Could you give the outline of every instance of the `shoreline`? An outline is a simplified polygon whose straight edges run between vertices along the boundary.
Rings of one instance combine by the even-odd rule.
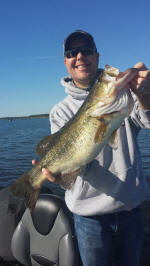
[[[25,119],[40,118],[48,118],[49,116],[49,114],[38,114],[36,115],[23,116],[17,117],[1,117],[0,120],[8,120],[12,121],[18,119]]]

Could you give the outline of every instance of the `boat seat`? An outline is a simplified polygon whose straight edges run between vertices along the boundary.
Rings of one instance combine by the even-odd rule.
[[[36,204],[35,208],[32,213],[27,208],[21,220],[17,226],[13,235],[11,245],[13,256],[22,264],[28,266],[32,265],[37,266],[41,265],[50,266],[69,266],[78,265],[78,254],[77,247],[70,221],[71,218],[65,205],[64,200],[59,197],[55,195],[49,194],[41,194]]]
[[[19,198],[14,197],[10,191],[10,186],[5,188],[2,187],[0,190],[0,265],[15,265],[15,259],[12,253],[11,248],[11,241],[14,231],[22,216],[25,210],[25,206],[22,200],[18,199]]]

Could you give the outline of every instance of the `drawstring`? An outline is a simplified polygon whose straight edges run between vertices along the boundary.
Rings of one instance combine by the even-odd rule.
[[[119,228],[119,217],[118,213],[115,213],[115,227],[114,230],[116,234]]]
[[[119,228],[119,214],[118,213],[114,213],[113,216],[113,220],[111,226],[112,229],[114,234],[116,234],[118,232]]]

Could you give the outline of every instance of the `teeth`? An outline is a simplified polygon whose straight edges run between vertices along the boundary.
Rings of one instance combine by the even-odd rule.
[[[79,69],[82,69],[86,67],[86,65],[81,65],[76,67]]]

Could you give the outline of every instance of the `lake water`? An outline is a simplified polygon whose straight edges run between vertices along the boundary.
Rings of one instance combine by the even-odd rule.
[[[50,134],[50,127],[48,118],[34,118],[32,119],[17,119],[12,121],[6,120],[0,120],[0,188],[8,186],[12,184],[15,180],[32,167],[32,162],[31,164],[32,159],[38,159],[36,152],[36,146],[39,141],[44,137]],[[50,188],[56,194],[63,196],[64,192],[59,186],[55,184],[51,184],[50,182],[46,182],[45,185]]]

